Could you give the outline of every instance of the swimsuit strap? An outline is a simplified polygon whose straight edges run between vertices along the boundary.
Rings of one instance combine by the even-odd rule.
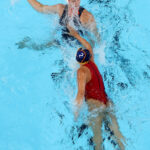
[[[79,15],[78,13],[79,17],[80,17],[82,13],[84,10],[84,9],[81,5],[79,9]]]
[[[68,5],[65,5],[65,6],[62,16],[61,16],[59,21],[60,25],[65,26],[66,25],[68,21],[68,17],[66,17],[68,9]]]
[[[80,19],[80,15],[81,17],[83,10],[84,12],[84,8],[80,6],[79,8],[78,15],[79,17],[74,17],[73,20],[76,27],[80,28],[82,23],[81,23]],[[83,34],[82,30],[81,33],[82,34]]]

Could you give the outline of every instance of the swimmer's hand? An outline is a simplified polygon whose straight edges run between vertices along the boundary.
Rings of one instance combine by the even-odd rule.
[[[75,37],[79,35],[77,31],[69,25],[67,25],[68,30],[69,28],[70,33],[69,34]]]
[[[75,112],[74,113],[74,120],[76,123],[79,115],[79,113],[77,111]]]
[[[83,101],[75,100],[73,104],[74,106],[74,120],[77,121],[79,115],[80,109],[82,105]]]
[[[115,106],[114,105],[112,101],[113,100],[108,99],[108,101],[106,105],[106,106],[111,108]]]

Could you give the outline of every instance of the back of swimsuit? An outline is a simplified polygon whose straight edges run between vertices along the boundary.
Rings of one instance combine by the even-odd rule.
[[[86,84],[85,91],[85,98],[88,99],[94,99],[104,103],[105,104],[106,104],[108,100],[107,98],[107,94],[105,93],[105,89],[102,77],[96,65],[91,61],[88,62],[88,63],[83,66],[85,66],[90,70],[91,74],[91,80]]]

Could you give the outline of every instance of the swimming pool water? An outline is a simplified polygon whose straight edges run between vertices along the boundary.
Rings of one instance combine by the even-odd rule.
[[[56,16],[45,15],[38,13],[31,8],[27,1],[17,0],[0,1],[0,34],[1,32],[0,41],[0,150],[63,150],[67,149],[74,150],[80,149],[85,150],[93,149],[88,145],[88,140],[92,135],[91,129],[86,129],[80,138],[77,137],[78,133],[72,130],[76,124],[82,124],[82,119],[79,120],[79,123],[74,123],[71,103],[74,100],[77,89],[76,84],[76,73],[77,65],[74,59],[76,49],[62,44],[61,49],[55,46],[41,50],[34,50],[30,48],[19,49],[16,43],[22,40],[26,37],[30,37],[32,42],[41,44],[47,42],[51,37],[58,24]],[[96,60],[103,77],[107,92],[116,105],[116,114],[120,128],[123,134],[127,139],[126,150],[149,150],[150,144],[149,131],[150,119],[150,101],[149,103],[150,95],[149,89],[150,79],[150,25],[149,10],[150,2],[147,0],[143,1],[133,0],[94,0],[84,1],[80,4],[88,9],[95,16],[102,38],[102,45],[98,46],[94,49]],[[104,142],[105,149],[113,149],[113,147],[107,139]],[[57,0],[53,1],[39,0],[45,4],[54,4],[61,2]],[[59,39],[59,29],[55,37]],[[75,144],[72,143],[72,137],[73,135]]]

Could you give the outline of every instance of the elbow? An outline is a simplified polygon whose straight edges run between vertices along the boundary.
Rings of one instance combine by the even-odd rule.
[[[38,12],[44,13],[44,5],[40,4],[38,8],[37,9]]]
[[[40,4],[33,6],[34,9],[39,12],[43,13],[44,11],[44,5]]]

